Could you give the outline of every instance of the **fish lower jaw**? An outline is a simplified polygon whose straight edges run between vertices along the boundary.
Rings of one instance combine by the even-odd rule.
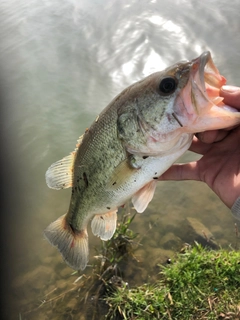
[[[236,112],[236,110],[231,108],[231,110],[228,109],[228,106],[213,106],[209,111],[198,117],[196,119],[192,124],[188,126],[187,130],[190,132],[194,133],[213,130],[219,130],[231,127],[240,124],[240,112]]]

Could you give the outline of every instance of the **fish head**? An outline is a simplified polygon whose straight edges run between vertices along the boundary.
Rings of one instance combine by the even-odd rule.
[[[226,83],[226,79],[220,74],[213,61],[210,52],[208,51],[203,53],[197,58],[190,61],[181,61],[162,71],[153,74],[131,87],[128,91],[132,97],[131,102],[127,104],[128,112],[124,111],[122,118],[129,121],[123,121],[125,126],[123,133],[130,133],[130,136],[125,135],[125,139],[129,152],[155,155],[173,151],[176,148],[186,148],[191,142],[194,133],[210,130],[222,129],[233,126],[240,123],[240,113],[235,109],[225,105],[221,96],[220,98],[220,88]],[[129,129],[127,126],[129,122]]]

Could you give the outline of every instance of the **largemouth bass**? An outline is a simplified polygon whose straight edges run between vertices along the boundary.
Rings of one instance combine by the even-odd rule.
[[[205,52],[191,61],[182,61],[162,71],[153,74],[127,88],[116,97],[101,113],[86,132],[79,139],[76,149],[68,156],[50,166],[46,173],[46,182],[49,187],[55,189],[73,188],[68,212],[47,227],[44,233],[51,244],[57,247],[67,264],[74,269],[84,269],[87,265],[89,253],[87,227],[90,220],[93,234],[104,240],[110,239],[114,234],[116,227],[118,207],[123,206],[130,198],[137,212],[143,212],[153,197],[158,177],[168,169],[190,146],[194,133],[209,130],[226,128],[240,123],[240,113],[224,104],[219,96],[219,88],[227,82],[224,77],[220,75],[212,60],[210,52]]]

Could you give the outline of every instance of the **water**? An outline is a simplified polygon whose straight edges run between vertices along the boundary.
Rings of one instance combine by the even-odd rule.
[[[37,308],[42,297],[57,286],[63,286],[61,279],[68,277],[72,271],[61,262],[60,255],[43,239],[42,232],[47,225],[67,211],[70,194],[68,190],[56,192],[47,188],[44,176],[49,165],[74,149],[76,140],[114,96],[127,86],[149,74],[183,59],[192,59],[205,50],[210,50],[217,66],[231,84],[240,85],[239,63],[240,59],[240,16],[238,0],[228,2],[223,0],[201,1],[164,1],[70,0],[61,1],[11,0],[2,0],[0,4],[1,15],[0,26],[0,59],[2,103],[1,129],[3,181],[1,192],[4,199],[2,214],[3,228],[1,236],[3,252],[2,259],[3,293],[8,303],[6,319],[16,319],[21,312],[23,319],[32,319],[30,314],[24,314],[30,301]],[[148,262],[161,254],[158,247],[164,235],[170,232],[175,233],[177,226],[186,217],[196,217],[211,230],[219,243],[226,246],[234,242],[234,221],[229,211],[203,183],[190,182],[165,182],[159,184],[154,200],[144,214],[137,216],[134,223],[135,230],[144,235],[144,248],[139,253],[143,269],[152,274],[152,265]],[[44,315],[39,310],[38,319],[69,319],[56,313]],[[187,161],[196,157],[188,152],[183,159]],[[93,245],[99,244],[99,240],[91,239]],[[167,258],[170,250],[164,249]]]

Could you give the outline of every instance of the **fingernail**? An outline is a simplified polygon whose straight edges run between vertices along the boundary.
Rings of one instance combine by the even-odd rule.
[[[240,88],[236,86],[225,85],[221,87],[221,90],[227,92],[231,92],[232,93],[240,90]]]

